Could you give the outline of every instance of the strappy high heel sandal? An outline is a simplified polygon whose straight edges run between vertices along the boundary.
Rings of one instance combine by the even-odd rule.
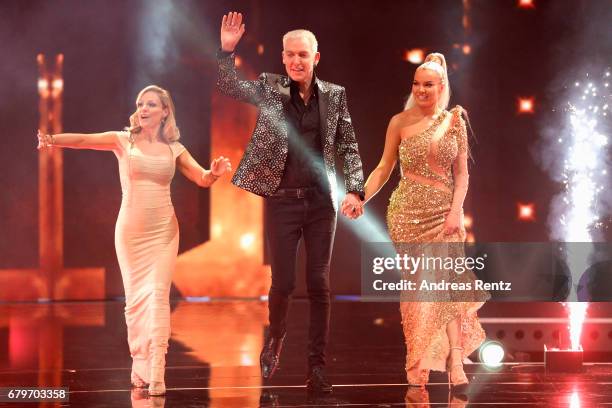
[[[464,351],[462,347],[451,347],[449,355],[447,362],[447,368],[449,388],[454,387],[463,386],[469,384],[468,379],[463,369],[462,358],[462,352],[461,355],[461,359],[459,363],[453,364],[451,362],[451,356],[452,350],[459,350],[460,352]]]
[[[146,388],[148,384],[134,371],[132,369],[131,376],[131,383],[134,388]]]
[[[416,374],[411,374],[411,370],[407,370],[407,374],[408,384],[415,387],[424,387],[428,383],[430,370],[428,369],[419,369]]]

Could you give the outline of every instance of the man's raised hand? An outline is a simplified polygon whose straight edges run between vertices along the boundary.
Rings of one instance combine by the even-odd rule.
[[[220,33],[222,51],[233,52],[245,31],[245,24],[242,23],[242,14],[237,12],[231,12],[223,16]]]

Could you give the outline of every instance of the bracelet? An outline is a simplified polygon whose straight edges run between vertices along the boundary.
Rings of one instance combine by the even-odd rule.
[[[47,148],[55,144],[54,135],[50,135],[48,134],[43,137],[43,147]]]
[[[216,175],[212,172],[212,171],[211,169],[210,174],[213,178],[214,181],[216,181],[221,177]]]

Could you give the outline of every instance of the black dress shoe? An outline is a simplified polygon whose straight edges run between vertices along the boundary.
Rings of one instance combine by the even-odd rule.
[[[285,335],[281,336],[283,337],[277,338],[270,336],[267,337],[260,355],[260,360],[261,374],[264,379],[270,379],[279,366],[280,356]]]
[[[314,393],[332,393],[332,385],[326,378],[324,372],[324,368],[321,366],[314,366],[310,371],[306,384],[307,390]]]
[[[274,393],[267,390],[263,390],[260,396],[260,408],[266,408],[279,407],[280,405],[279,399],[278,395]]]

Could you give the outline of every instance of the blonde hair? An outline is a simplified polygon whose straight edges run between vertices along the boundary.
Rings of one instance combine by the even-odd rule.
[[[427,69],[436,72],[439,76],[444,87],[444,88],[437,103],[437,108],[443,110],[448,107],[450,99],[450,84],[448,80],[447,67],[444,55],[440,53],[431,53],[427,55],[424,63],[417,67],[417,71],[423,69]],[[408,109],[415,106],[415,102],[414,97],[411,93],[405,105],[404,110]]]
[[[168,110],[168,115],[162,120],[160,128],[161,137],[165,142],[170,143],[179,140],[180,136],[179,130],[176,124],[175,113],[175,107],[169,92],[161,87],[154,85],[149,85],[140,91],[136,99],[136,105],[146,92],[154,92],[159,96],[162,106]],[[140,126],[138,119],[138,109],[129,117],[130,126],[127,130],[132,134],[140,133],[142,126]]]
[[[282,40],[283,44],[283,48],[285,48],[286,42],[290,39],[303,39],[309,42],[311,46],[313,53],[317,53],[318,48],[318,44],[317,40],[315,36],[311,31],[303,29],[293,30],[288,32],[283,36]]]

